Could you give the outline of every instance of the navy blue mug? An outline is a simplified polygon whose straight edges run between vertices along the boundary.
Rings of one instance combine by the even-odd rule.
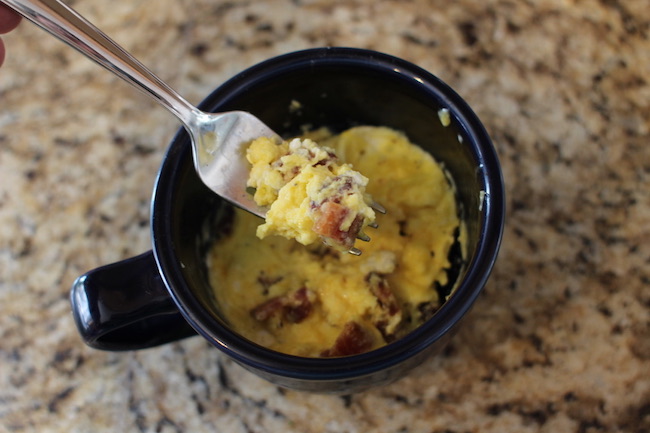
[[[391,382],[442,349],[485,285],[496,259],[502,236],[505,213],[504,188],[499,162],[491,141],[480,121],[465,101],[441,80],[409,62],[373,51],[348,48],[318,48],[287,54],[265,61],[242,72],[219,87],[199,105],[202,110],[216,112],[242,110],[251,112],[276,131],[290,136],[299,133],[304,125],[325,126],[337,131],[356,125],[386,126],[405,132],[410,139],[442,162],[456,182],[458,199],[468,231],[466,255],[457,270],[456,290],[433,316],[410,334],[377,350],[349,357],[320,359],[292,356],[264,348],[240,336],[226,323],[213,300],[204,256],[212,241],[227,222],[224,217],[230,205],[205,187],[194,171],[188,134],[182,129],[173,139],[159,172],[151,203],[152,250],[136,257],[90,271],[76,280],[71,291],[72,310],[83,341],[93,348],[116,351],[141,349],[199,334],[232,359],[256,374],[280,386],[308,391],[348,393]],[[438,116],[442,109],[448,110],[450,122],[446,127]],[[301,102],[301,110],[289,110],[292,100]]]

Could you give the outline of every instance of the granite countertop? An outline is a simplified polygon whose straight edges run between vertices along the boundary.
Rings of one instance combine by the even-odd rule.
[[[407,377],[391,385],[350,396],[316,395],[278,389],[229,361],[199,337],[143,351],[114,353],[91,350],[81,342],[71,316],[67,291],[76,277],[90,269],[149,250],[149,200],[156,172],[168,144],[180,124],[169,113],[28,22],[4,37],[9,55],[0,74],[0,427],[7,432],[213,432],[649,432],[650,426],[650,10],[644,0],[558,1],[523,2],[463,0],[455,2],[412,0],[330,2],[317,0],[229,1],[139,1],[73,2],[75,7],[130,50],[195,104],[212,89],[240,70],[275,55],[309,47],[338,45],[372,48],[413,61],[451,84],[474,108],[487,127],[501,157],[507,189],[507,225],[500,257],[487,287],[448,349]]]

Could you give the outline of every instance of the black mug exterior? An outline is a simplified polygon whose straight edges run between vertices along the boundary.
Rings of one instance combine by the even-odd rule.
[[[98,268],[80,277],[74,282],[71,292],[71,299],[75,321],[81,334],[88,345],[98,349],[117,351],[141,349],[166,343],[196,334],[183,317],[169,295],[156,266],[153,251],[138,256]]]
[[[444,164],[456,183],[459,200],[468,231],[468,250],[457,289],[432,318],[407,336],[375,351],[349,357],[321,359],[296,357],[268,350],[239,336],[223,320],[213,299],[204,257],[206,249],[226,223],[229,205],[206,188],[194,173],[189,138],[182,129],[173,140],[160,170],[152,199],[151,222],[155,268],[149,252],[135,259],[139,277],[127,281],[111,268],[100,268],[79,278],[72,289],[73,311],[83,338],[90,346],[110,350],[137,349],[173,340],[197,332],[244,367],[281,386],[320,392],[352,392],[393,381],[445,346],[454,329],[473,304],[486,282],[495,261],[501,240],[505,215],[503,182],[497,157],[488,134],[468,105],[448,86],[426,71],[405,61],[372,51],[347,48],[323,48],[301,51],[274,58],[252,67],[223,84],[202,102],[200,109],[215,112],[242,110],[251,112],[279,133],[289,136],[297,134],[307,125],[313,128],[325,126],[336,131],[356,125],[381,125],[400,130]],[[150,305],[138,299],[135,311],[124,312],[120,287],[134,290],[134,283],[153,293]],[[451,124],[443,126],[438,113],[443,108],[449,111]],[[299,103],[299,109],[290,109],[293,100]],[[99,320],[103,315],[113,320]]]

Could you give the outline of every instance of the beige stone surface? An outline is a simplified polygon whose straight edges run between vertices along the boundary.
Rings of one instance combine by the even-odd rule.
[[[492,278],[448,350],[396,384],[349,396],[326,396],[282,390],[242,370],[198,337],[139,352],[110,353],[89,349],[80,341],[70,313],[68,290],[75,278],[87,270],[149,250],[149,201],[158,165],[179,124],[168,112],[26,21],[4,39],[9,53],[0,73],[0,429],[9,432],[447,432],[649,432],[650,426],[650,11],[645,0],[561,1],[359,1],[271,0],[265,2],[202,0],[70,2],[194,103],[234,74],[261,60],[298,49],[332,45],[372,48],[413,61],[448,82],[471,104],[490,132],[502,161],[507,190],[507,224],[502,250]]]

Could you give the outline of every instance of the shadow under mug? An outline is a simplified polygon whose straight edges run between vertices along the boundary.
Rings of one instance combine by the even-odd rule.
[[[221,316],[213,299],[204,257],[207,249],[224,224],[223,216],[231,206],[204,186],[194,171],[188,135],[182,129],[173,139],[159,172],[151,203],[152,250],[139,256],[93,270],[77,279],[71,290],[72,311],[81,336],[90,347],[106,350],[132,350],[146,348],[198,334],[247,369],[280,386],[319,392],[352,392],[393,381],[443,348],[461,319],[469,310],[485,284],[496,259],[504,224],[504,188],[498,159],[488,134],[472,110],[451,88],[426,71],[406,61],[373,51],[349,48],[318,48],[287,54],[265,61],[242,72],[219,87],[200,104],[201,109],[214,112],[241,110],[252,112],[273,129],[288,136],[296,135],[307,125],[314,128],[325,126],[337,132],[355,125],[381,125],[404,131],[410,139],[442,162],[456,183],[459,204],[467,227],[467,251],[454,293],[428,321],[406,336],[382,348],[363,354],[340,358],[303,358],[279,353],[254,344],[234,332]],[[441,109],[449,110],[451,124],[443,126],[438,114]],[[291,110],[292,100],[300,103],[300,110]]]

